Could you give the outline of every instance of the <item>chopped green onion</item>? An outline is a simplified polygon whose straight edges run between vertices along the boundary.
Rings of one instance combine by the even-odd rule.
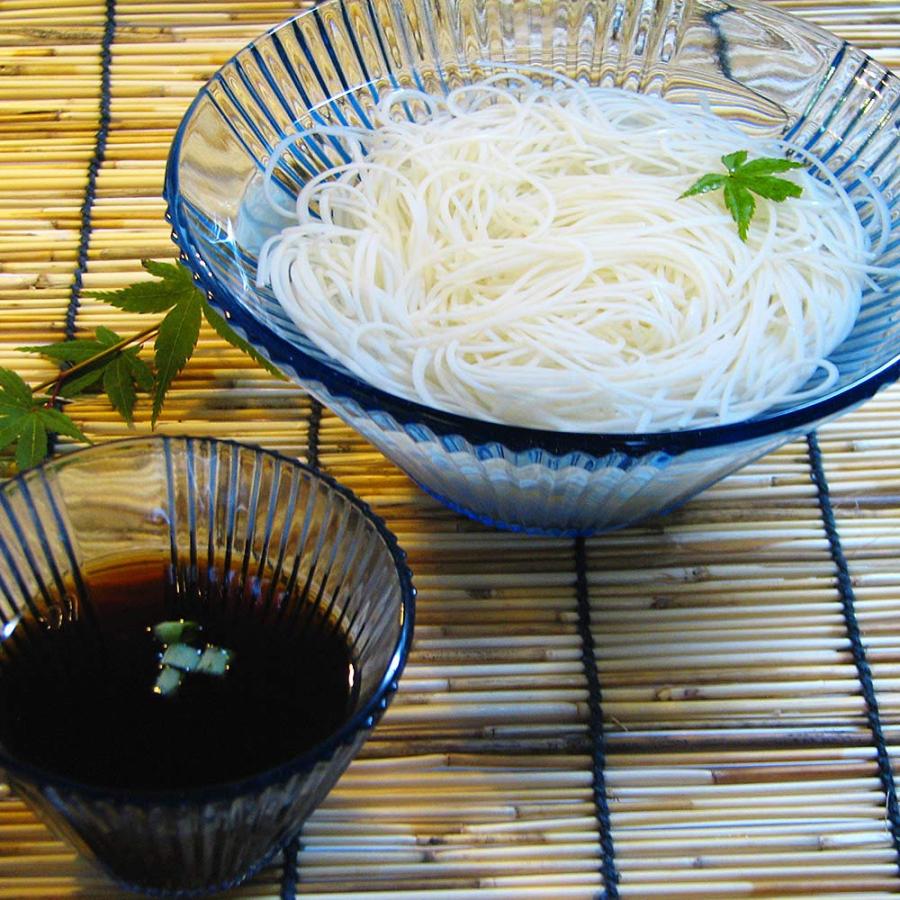
[[[164,644],[189,643],[198,637],[201,630],[199,623],[188,620],[181,619],[161,622],[155,625],[152,630],[154,637]]]
[[[210,644],[200,646],[202,627],[198,622],[181,619],[161,622],[149,629],[157,640],[165,646],[160,658],[160,670],[153,689],[156,694],[168,696],[176,692],[181,685],[186,674],[195,673],[213,677],[221,677],[227,674],[234,653],[225,648]]]
[[[162,665],[172,667],[184,672],[191,672],[197,669],[201,656],[201,650],[183,643],[175,643],[167,647],[160,660]]]
[[[215,676],[221,676],[226,674],[232,655],[231,651],[224,648],[212,645],[208,645],[203,652],[195,672]]]
[[[177,669],[165,666],[161,669],[154,686],[154,693],[164,696],[172,695],[180,686],[184,676],[182,672]]]

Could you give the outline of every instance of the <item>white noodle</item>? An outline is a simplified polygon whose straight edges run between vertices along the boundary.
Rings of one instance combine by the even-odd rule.
[[[719,194],[677,199],[701,174],[722,170],[720,156],[746,147],[752,158],[798,150],[778,141],[753,139],[709,112],[615,89],[588,88],[569,81],[548,89],[510,71],[437,97],[406,89],[385,94],[374,114],[375,130],[319,126],[281,142],[266,170],[267,195],[297,222],[267,242],[260,253],[258,283],[269,284],[291,318],[318,345],[367,382],[395,394],[477,418],[564,431],[647,431],[713,425],[752,417],[775,404],[829,390],[839,373],[825,357],[847,336],[857,315],[865,276],[876,272],[866,236],[851,201],[835,178],[804,150],[801,155],[821,177],[800,169],[784,175],[803,186],[802,197],[778,204],[759,198],[747,243],[742,242]],[[291,210],[284,206],[270,181],[287,147],[320,138],[324,149],[337,138],[351,159],[308,180]],[[819,370],[822,380],[812,391],[800,389]],[[874,190],[875,216],[888,223]]]

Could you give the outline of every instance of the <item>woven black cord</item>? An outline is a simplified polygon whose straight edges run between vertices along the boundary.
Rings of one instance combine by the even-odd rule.
[[[299,855],[302,845],[299,838],[295,838],[285,847],[283,855],[283,868],[280,895],[281,900],[295,900],[297,895],[296,891],[299,878]]]
[[[591,626],[591,616],[587,576],[587,564],[585,540],[580,537],[575,540],[576,588],[578,615],[578,628],[582,645],[581,661],[588,686],[589,722],[593,759],[593,781],[592,786],[596,817],[599,827],[599,837],[602,851],[601,870],[604,879],[605,889],[603,896],[609,900],[619,900],[619,875],[616,865],[605,776],[606,755],[602,708],[602,691],[596,663],[595,646]]]
[[[111,119],[111,71],[112,49],[116,28],[116,9],[115,0],[105,0],[105,25],[100,48],[101,76],[98,123],[93,154],[89,163],[87,183],[80,213],[80,229],[75,271],[70,289],[65,321],[65,339],[74,339],[84,277],[88,264],[88,254],[92,225],[92,216],[96,193],[98,175],[105,159]],[[47,451],[52,454],[55,448],[56,434],[51,434]]]
[[[295,900],[300,876],[299,854],[302,849],[302,843],[298,838],[291,842],[285,849],[283,857],[283,867],[281,885],[281,900]],[[307,461],[311,467],[319,468],[319,430],[323,409],[321,403],[310,397],[311,409],[308,421],[307,454]]]
[[[885,796],[886,808],[895,854],[900,868],[900,813],[891,761],[885,741],[873,679],[855,610],[855,594],[847,560],[844,554],[831,499],[830,490],[824,469],[821,451],[816,434],[811,432],[807,437],[808,452],[811,468],[811,476],[817,490],[818,501],[831,554],[837,574],[837,583],[847,632],[857,673],[866,707],[866,716],[875,746],[879,779]]]
[[[83,278],[88,264],[88,251],[91,232],[93,207],[95,200],[98,175],[105,158],[110,125],[111,95],[111,71],[112,45],[115,37],[116,23],[115,19],[116,13],[115,0],[105,0],[106,15],[104,32],[100,50],[101,72],[101,87],[98,126],[93,154],[88,167],[88,179],[83,203],[80,212],[81,221],[76,268],[71,286],[65,324],[65,333],[67,340],[74,337],[81,296]]]
[[[310,398],[311,404],[311,410],[308,422],[307,459],[310,466],[318,469],[319,463],[319,431],[323,409],[321,404],[313,398]]]

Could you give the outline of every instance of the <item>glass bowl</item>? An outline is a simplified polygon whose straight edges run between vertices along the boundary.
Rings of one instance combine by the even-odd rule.
[[[881,277],[881,290],[867,290],[853,333],[829,356],[842,373],[832,390],[814,399],[776,407],[746,422],[660,433],[624,434],[559,432],[500,425],[442,411],[386,393],[361,380],[321,350],[292,324],[270,291],[254,287],[257,255],[262,240],[283,227],[261,196],[261,173],[279,139],[315,123],[369,126],[369,114],[381,93],[398,86],[438,92],[490,75],[496,64],[543,67],[590,84],[655,94],[676,102],[704,103],[751,134],[789,139],[821,157],[856,201],[864,225],[874,240],[882,227],[866,199],[865,180],[883,194],[897,232],[899,80],[866,54],[827,32],[759,3],[700,0],[696,3],[575,0],[447,0],[330,0],[276,27],[237,54],[202,89],[180,124],[169,158],[165,188],[174,241],[209,298],[251,344],[397,463],[425,490],[459,512],[500,527],[556,534],[582,534],[619,527],[671,509],[732,471],[869,398],[900,374],[900,307],[896,276]],[[342,162],[340,144],[327,139],[298,145],[289,165],[282,159],[275,172],[293,190],[310,174]],[[892,233],[877,264],[896,270],[900,243]]]
[[[15,750],[0,727],[0,762],[14,791],[52,828],[123,886],[156,894],[187,895],[228,888],[251,875],[288,843],[350,762],[392,698],[412,639],[414,594],[411,577],[395,538],[365,504],[325,475],[279,455],[229,442],[161,437],[115,442],[67,455],[24,473],[0,487],[0,677],[13,679],[2,693],[23,686],[13,667],[17,660],[33,660],[50,669],[66,656],[69,669],[82,664],[80,654],[46,654],[47,638],[66,628],[79,643],[105,633],[96,624],[105,613],[92,594],[88,572],[144,556],[170,560],[175,585],[215,566],[233,574],[219,590],[206,590],[202,601],[230,622],[249,612],[260,616],[260,579],[288,586],[266,608],[280,632],[293,641],[298,631],[296,611],[314,610],[344,633],[351,648],[356,684],[341,727],[309,749],[234,781],[181,789],[109,788],[55,773]],[[37,680],[66,696],[55,671]],[[48,696],[28,681],[26,703],[37,703]],[[3,702],[0,716],[9,716],[20,700]]]

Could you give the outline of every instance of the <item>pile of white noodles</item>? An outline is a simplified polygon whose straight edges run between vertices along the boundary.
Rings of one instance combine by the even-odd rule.
[[[268,284],[300,330],[362,379],[392,393],[477,418],[562,431],[649,431],[701,426],[746,419],[777,403],[803,396],[795,392],[820,368],[819,392],[827,390],[838,374],[825,357],[848,333],[857,315],[870,247],[851,202],[832,176],[796,170],[784,175],[802,185],[803,197],[778,204],[759,197],[747,244],[741,241],[720,192],[677,199],[702,173],[725,172],[719,157],[743,148],[758,156],[784,156],[783,144],[752,139],[711,113],[620,90],[586,88],[571,82],[542,87],[519,73],[505,73],[438,97],[403,90],[384,95],[376,113],[376,129],[323,127],[291,139],[339,143],[352,159],[307,181],[289,214],[297,220],[262,247],[258,282]],[[270,178],[289,142],[282,143],[269,165]],[[267,182],[270,200],[280,202],[274,184]]]

